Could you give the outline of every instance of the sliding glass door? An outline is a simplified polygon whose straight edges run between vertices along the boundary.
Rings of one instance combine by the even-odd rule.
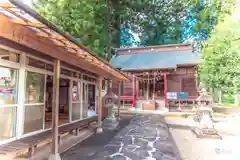
[[[18,81],[18,71],[19,70],[6,67],[4,67],[0,66],[0,128],[1,126],[0,133],[0,142],[15,137],[16,133],[16,115],[18,103],[18,95],[17,97],[18,89],[17,83]]]
[[[44,118],[44,108],[45,104],[44,103],[45,83],[45,75],[43,74],[27,71],[26,72],[26,89],[25,96],[24,115],[24,134],[37,131],[43,129],[44,121],[43,116]]]

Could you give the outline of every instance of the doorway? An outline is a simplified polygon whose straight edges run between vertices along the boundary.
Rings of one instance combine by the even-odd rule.
[[[96,110],[96,85],[85,82],[82,83],[83,90],[83,94],[82,92],[83,96],[82,98],[83,102],[82,101],[83,105],[82,112],[83,114],[83,119],[89,117],[88,115],[88,111],[91,110],[97,111]]]
[[[65,78],[60,78],[59,95],[59,125],[65,124],[69,122],[69,94],[70,80]],[[53,77],[49,75],[47,76],[46,91],[46,96],[45,120],[45,128],[51,128],[52,126],[52,105],[53,87]]]

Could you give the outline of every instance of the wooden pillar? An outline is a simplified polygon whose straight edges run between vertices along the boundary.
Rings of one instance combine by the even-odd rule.
[[[58,152],[58,126],[59,102],[59,95],[60,71],[60,60],[55,60],[54,63],[54,67],[53,84],[53,93],[52,110],[52,149],[51,154],[49,158],[49,160],[60,160],[60,156]]]
[[[134,108],[136,104],[135,93],[136,95],[135,90],[135,75],[133,75],[132,78],[132,105]]]
[[[121,81],[119,81],[118,84],[118,114],[117,112],[118,116],[118,120],[120,117],[120,110],[121,102],[120,98],[121,94]]]
[[[167,75],[165,71],[164,73],[164,100],[165,108],[167,105]]]
[[[136,98],[139,97],[139,82],[137,78],[135,76],[136,88]]]
[[[149,99],[149,73],[146,74],[148,74],[147,87],[147,102]]]
[[[153,86],[153,100],[155,100],[155,73],[154,73]]]
[[[102,127],[102,83],[103,79],[104,78],[100,77],[98,79],[98,102],[97,100],[98,104],[98,124],[97,133],[101,133],[103,132]]]

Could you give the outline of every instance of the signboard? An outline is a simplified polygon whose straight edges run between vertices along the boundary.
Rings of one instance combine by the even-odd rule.
[[[177,96],[177,92],[167,92],[167,99],[171,99],[174,100],[178,98]]]
[[[73,86],[72,91],[72,100],[75,101],[79,98],[76,97],[78,96],[77,87],[78,86]]]
[[[188,99],[189,96],[187,92],[167,92],[167,99],[173,100],[182,99]]]
[[[187,92],[178,92],[177,99],[188,99],[189,96]]]
[[[0,86],[7,86],[10,81],[11,83],[11,74],[10,69],[6,68],[4,68],[0,67]]]
[[[5,94],[14,94],[15,93],[14,89],[0,89],[0,93]]]

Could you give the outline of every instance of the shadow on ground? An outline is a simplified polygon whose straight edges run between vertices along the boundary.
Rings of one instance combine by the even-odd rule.
[[[110,130],[105,131],[101,134],[96,134],[81,142],[72,148],[60,155],[63,160],[80,160],[78,159],[85,160],[89,160],[93,159],[93,156],[107,144],[108,144],[108,142],[112,140],[118,133],[120,131],[130,123],[133,117],[133,115],[124,115],[121,120],[119,124],[120,128],[119,127],[118,131],[108,131]]]
[[[95,135],[85,140],[63,154],[62,155],[62,160],[79,160],[77,159],[86,160],[109,160],[113,159],[118,160],[168,160],[181,160],[180,156],[179,151],[173,138],[169,131],[169,127],[166,123],[164,117],[160,115],[138,115],[136,116],[124,116],[120,122],[120,128],[117,132],[111,131],[104,131],[104,133]]]

